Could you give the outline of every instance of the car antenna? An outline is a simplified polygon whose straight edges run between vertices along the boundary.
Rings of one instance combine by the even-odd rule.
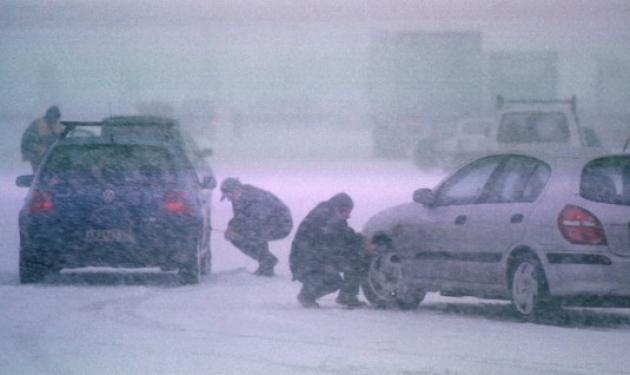
[[[625,152],[630,143],[630,136],[625,143],[624,148],[623,146],[622,152]]]

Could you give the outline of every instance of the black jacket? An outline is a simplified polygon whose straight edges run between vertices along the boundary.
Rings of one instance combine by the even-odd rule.
[[[32,162],[36,165],[40,164],[48,149],[59,137],[59,135],[54,133],[51,125],[48,125],[42,117],[33,121],[24,132],[21,139],[21,151],[23,160]],[[48,127],[50,131],[48,134],[44,134],[40,133],[40,127]]]
[[[314,209],[312,209],[298,227],[296,234],[292,243],[289,261],[292,274],[294,279],[301,280],[303,275],[310,273],[321,273],[333,270],[340,273],[345,267],[352,267],[361,254],[362,236],[354,231],[345,220],[338,219],[335,214],[335,208],[330,200],[319,203]]]
[[[267,191],[251,185],[246,184],[241,186],[241,193],[238,199],[232,201],[233,214],[233,218],[229,221],[228,226],[242,236],[248,238],[254,238],[266,241],[281,239],[287,236],[291,231],[293,224],[290,210],[278,197]]]

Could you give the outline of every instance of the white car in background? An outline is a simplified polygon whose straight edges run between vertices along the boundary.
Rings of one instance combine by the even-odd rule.
[[[364,227],[363,234],[382,249],[374,258],[363,289],[367,299],[376,306],[395,306],[408,309],[417,307],[426,293],[435,291],[448,296],[470,296],[511,300],[516,313],[528,320],[534,320],[546,311],[557,312],[562,303],[587,303],[627,304],[630,299],[630,154],[604,154],[585,149],[557,153],[519,152],[496,154],[480,158],[462,167],[444,180],[434,189],[417,189],[412,196],[414,201],[387,209],[373,216]]]
[[[417,141],[413,153],[413,161],[419,167],[448,167],[457,165],[464,161],[478,157],[492,151],[496,151],[497,147],[493,145],[490,135],[497,128],[496,119],[489,117],[473,117],[461,119],[452,124],[443,124],[440,130],[444,133],[438,136],[421,139]]]

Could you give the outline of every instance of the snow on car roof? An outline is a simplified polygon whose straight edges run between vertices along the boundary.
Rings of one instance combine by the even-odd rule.
[[[95,136],[63,138],[57,141],[57,145],[107,145],[118,144],[131,145],[135,144],[155,146],[164,146],[170,144],[166,142],[153,138],[142,139],[127,137],[120,137],[113,139],[110,137],[105,137],[98,135]]]
[[[128,126],[177,126],[177,121],[173,119],[165,117],[157,116],[135,115],[128,116],[115,116],[109,117],[103,120],[103,125]]]

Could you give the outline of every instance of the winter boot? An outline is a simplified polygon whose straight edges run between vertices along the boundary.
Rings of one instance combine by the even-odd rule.
[[[320,306],[316,301],[310,298],[306,297],[301,293],[300,293],[297,298],[300,304],[305,308],[319,308]]]
[[[346,293],[339,293],[339,294],[336,299],[336,303],[345,306],[352,308],[362,307],[366,306],[366,302],[360,301],[356,295],[354,295]]]
[[[270,254],[270,257],[264,261],[259,263],[259,267],[258,268],[254,273],[255,275],[260,276],[265,276],[270,277],[275,275],[274,268],[277,263],[278,263],[278,259],[274,255]]]

